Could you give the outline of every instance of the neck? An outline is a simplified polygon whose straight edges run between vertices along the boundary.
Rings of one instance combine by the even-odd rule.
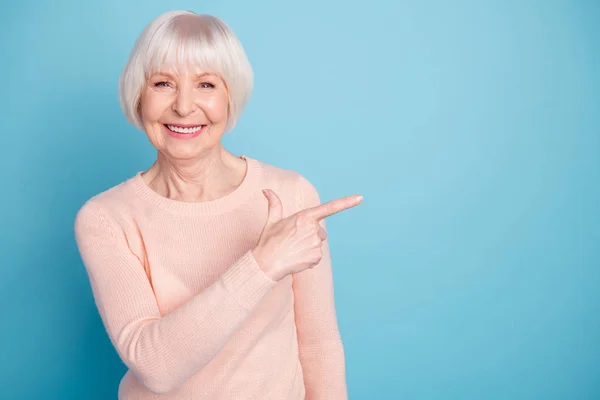
[[[245,161],[227,151],[222,146],[193,159],[185,160],[173,160],[159,152],[155,163],[141,176],[148,186],[162,196],[172,199],[187,202],[198,202],[214,200],[230,193],[241,183],[245,175]]]

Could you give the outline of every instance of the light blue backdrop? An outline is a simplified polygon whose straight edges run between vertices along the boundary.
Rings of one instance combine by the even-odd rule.
[[[350,399],[599,399],[600,387],[600,3],[595,1],[263,1],[18,1],[0,5],[1,141],[0,303],[2,307],[0,338],[0,399],[115,399],[118,382],[125,371],[103,330],[73,238],[73,216],[86,199],[148,167],[156,155],[143,134],[126,123],[117,103],[117,79],[134,41],[147,22],[170,8],[217,14],[229,24],[242,40],[256,73],[256,89],[238,127],[224,139],[226,148],[303,174],[315,184],[325,201],[360,191],[366,197],[362,206],[328,219],[335,275],[337,308],[346,354]]]

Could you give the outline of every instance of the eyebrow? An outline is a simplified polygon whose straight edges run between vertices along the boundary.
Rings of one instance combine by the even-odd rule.
[[[208,72],[204,72],[199,74],[194,75],[194,78],[199,78],[207,76],[211,76],[216,77],[216,74],[214,73]]]
[[[210,72],[204,72],[202,73],[196,74],[192,76],[194,78],[192,79],[197,79],[209,76],[214,77],[218,76],[214,73]],[[174,78],[175,77],[171,74],[167,72],[157,72],[152,75],[153,76],[166,76],[172,78]]]

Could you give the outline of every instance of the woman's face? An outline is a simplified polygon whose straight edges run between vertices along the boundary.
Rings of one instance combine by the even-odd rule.
[[[162,153],[171,159],[188,159],[197,157],[203,152],[210,149],[219,144],[227,124],[228,104],[228,93],[225,83],[218,75],[206,72],[177,74],[174,70],[164,70],[150,76],[141,95],[140,112],[143,126],[151,143]]]

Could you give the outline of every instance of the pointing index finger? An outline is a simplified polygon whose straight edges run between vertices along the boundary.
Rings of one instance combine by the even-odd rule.
[[[353,196],[348,196],[327,202],[304,210],[304,214],[310,217],[314,218],[318,221],[347,209],[354,207],[361,203],[363,199],[363,197],[359,195]]]

